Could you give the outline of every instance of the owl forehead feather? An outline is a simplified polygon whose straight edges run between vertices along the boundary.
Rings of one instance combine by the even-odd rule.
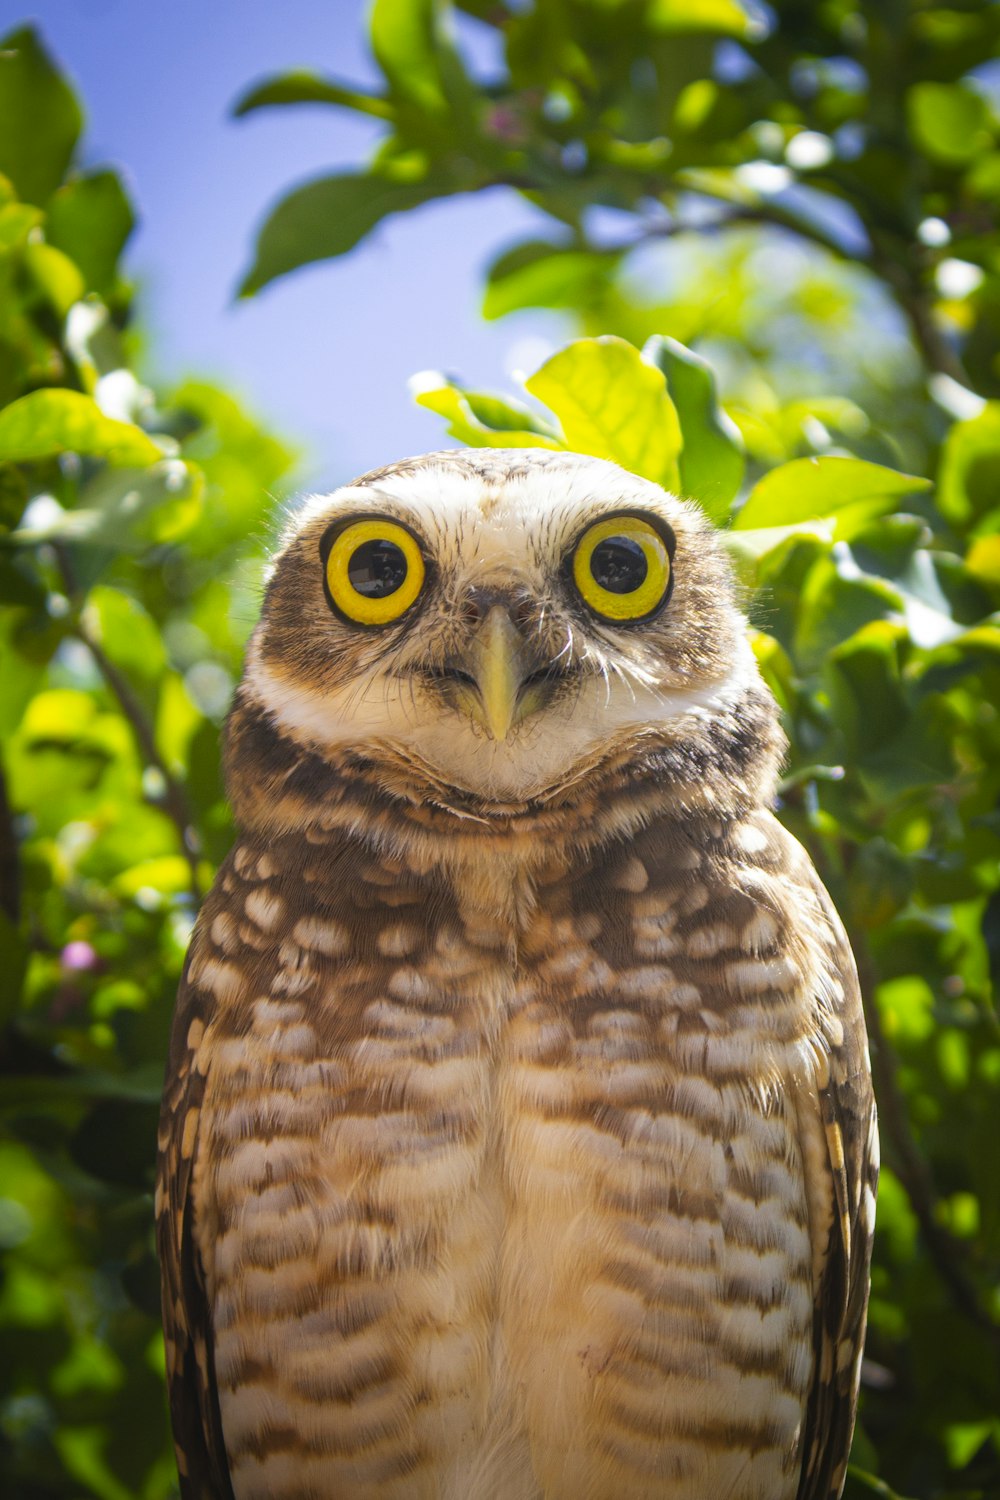
[[[439,558],[485,565],[538,564],[560,557],[587,523],[610,511],[633,508],[650,509],[667,519],[677,531],[704,531],[697,509],[607,460],[551,450],[492,449],[433,453],[371,472],[329,494],[310,497],[293,519],[283,545],[320,536],[331,522],[353,513],[378,512],[411,523]]]

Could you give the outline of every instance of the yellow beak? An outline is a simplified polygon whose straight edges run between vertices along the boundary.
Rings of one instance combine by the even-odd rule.
[[[524,678],[525,654],[523,638],[503,606],[495,603],[490,609],[477,631],[468,654],[469,665],[478,689],[478,695],[469,695],[468,708],[494,741],[505,740],[518,717],[518,702]]]
[[[492,740],[500,742],[508,738],[513,728],[548,703],[565,672],[556,669],[522,634],[504,603],[493,602],[463,647],[436,675],[445,698],[481,726]]]

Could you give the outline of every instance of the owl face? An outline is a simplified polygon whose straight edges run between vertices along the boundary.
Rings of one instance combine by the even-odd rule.
[[[321,753],[345,749],[402,756],[437,788],[453,787],[491,803],[542,797],[631,742],[676,733],[684,718],[728,710],[756,675],[726,563],[710,528],[696,508],[602,460],[541,450],[436,453],[373,472],[328,496],[314,497],[294,521],[272,571],[261,619],[248,656],[243,691],[270,714],[280,730]]]

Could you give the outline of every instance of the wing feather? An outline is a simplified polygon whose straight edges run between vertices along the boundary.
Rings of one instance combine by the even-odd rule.
[[[212,1326],[203,1268],[194,1237],[193,1176],[200,1142],[199,1125],[210,1049],[205,1040],[211,999],[191,984],[189,976],[198,945],[196,938],[185,966],[173,1026],[158,1139],[157,1236],[160,1265],[169,1398],[182,1500],[233,1500],[214,1373]]]
[[[822,1053],[814,1089],[801,1089],[798,1104],[803,1141],[812,1136],[821,1141],[829,1187],[829,1213],[813,1226],[818,1274],[814,1288],[815,1363],[803,1437],[803,1464],[797,1500],[834,1500],[843,1490],[855,1417],[867,1310],[875,1199],[879,1164],[877,1126],[860,989],[850,945],[833,904],[810,865],[807,878],[824,920],[826,968],[832,995],[821,1007]]]

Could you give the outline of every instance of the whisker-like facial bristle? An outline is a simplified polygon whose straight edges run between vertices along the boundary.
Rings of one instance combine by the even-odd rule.
[[[276,664],[273,683],[258,674],[251,690],[314,744],[363,746],[369,756],[390,744],[407,751],[439,788],[454,786],[493,799],[525,797],[570,780],[612,746],[666,732],[695,705],[702,719],[756,674],[741,654],[744,624],[733,603],[727,567],[713,536],[694,508],[600,460],[542,450],[479,451],[431,455],[374,472],[331,496],[312,497],[288,522],[257,634],[256,659]],[[331,611],[324,590],[321,546],[332,525],[368,515],[402,523],[417,540],[427,563],[426,586],[407,614],[385,629],[358,629]],[[675,535],[674,591],[657,617],[632,622],[602,619],[578,597],[565,561],[589,525],[619,511],[632,515],[645,508]],[[483,721],[481,700],[443,688],[445,676],[459,682],[481,613],[483,595],[504,603],[523,646],[525,685],[507,731],[496,741]]]

